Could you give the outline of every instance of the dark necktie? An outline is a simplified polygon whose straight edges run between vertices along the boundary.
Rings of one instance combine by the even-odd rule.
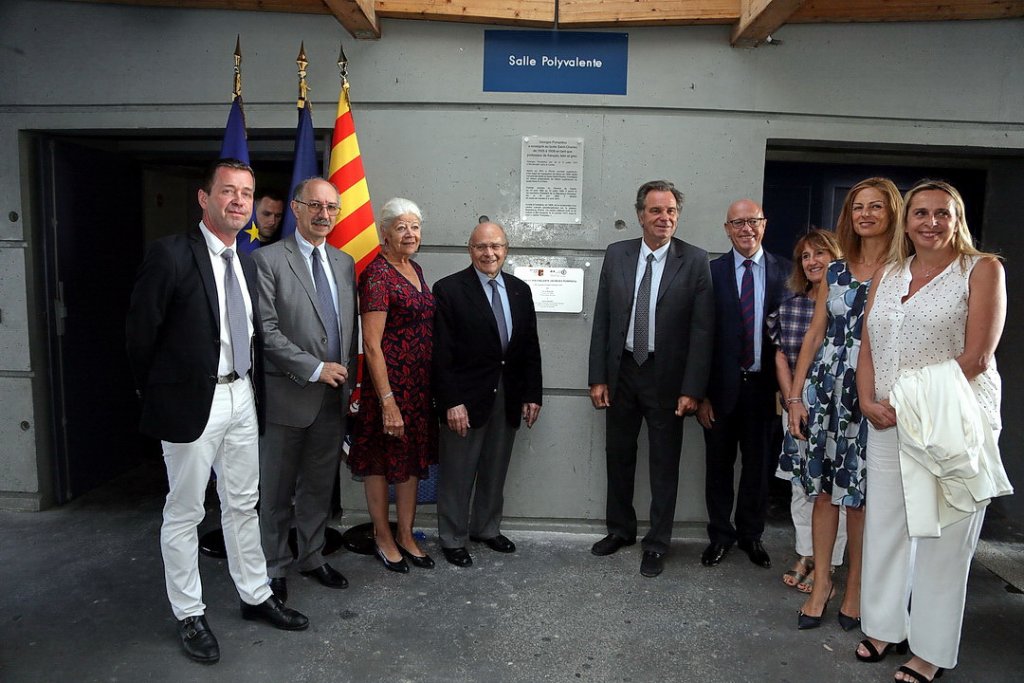
[[[753,261],[747,258],[743,263],[744,271],[742,278],[740,296],[740,304],[743,327],[743,335],[740,362],[742,368],[747,369],[754,365],[754,333],[755,307],[754,286],[752,270]]]
[[[649,310],[651,293],[653,253],[647,255],[645,269],[637,292],[635,310],[633,344],[633,356],[637,366],[642,366],[649,356]]]
[[[329,362],[341,362],[341,347],[339,323],[333,300],[331,289],[326,277],[321,261],[321,256],[319,248],[314,248],[311,259],[313,278],[322,319],[327,332],[327,357],[321,360]]]
[[[232,350],[233,369],[239,377],[245,377],[250,367],[250,346],[246,310],[240,285],[233,268],[234,253],[232,249],[226,249],[220,253],[225,262],[225,300]]]
[[[492,279],[488,283],[492,290],[491,297],[491,305],[498,329],[501,346],[503,353],[507,350],[509,340],[503,305],[501,300],[496,281]]]

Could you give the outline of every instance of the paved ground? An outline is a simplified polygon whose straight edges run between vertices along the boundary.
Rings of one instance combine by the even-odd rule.
[[[833,682],[891,681],[897,658],[873,665],[856,663],[852,653],[860,635],[839,630],[833,606],[822,629],[800,632],[794,627],[801,597],[778,580],[789,561],[790,533],[781,519],[764,536],[777,567],[761,570],[735,550],[714,570],[700,566],[703,532],[697,524],[679,528],[664,575],[652,580],[639,576],[639,545],[602,559],[588,553],[597,533],[568,533],[505,525],[520,551],[507,557],[473,546],[474,566],[466,571],[440,562],[435,570],[415,570],[405,576],[387,572],[372,558],[341,551],[330,559],[351,581],[350,589],[334,592],[302,578],[290,579],[290,605],[308,614],[313,625],[307,632],[285,633],[241,619],[224,561],[202,558],[209,623],[220,641],[223,659],[215,667],[193,664],[180,653],[164,591],[157,537],[162,497],[160,464],[156,462],[62,508],[39,513],[0,513],[0,681],[296,681],[369,682],[708,681]],[[1021,591],[1023,537],[998,519],[972,570],[960,665],[942,681],[999,683],[1024,680],[1024,596]],[[428,516],[423,517],[428,549],[441,560]],[[363,519],[345,519],[335,525],[344,528]]]

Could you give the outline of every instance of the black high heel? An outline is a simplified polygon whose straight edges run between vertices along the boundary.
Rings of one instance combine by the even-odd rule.
[[[899,643],[889,643],[879,652],[870,639],[864,639],[859,643],[871,653],[866,656],[855,650],[855,655],[858,660],[862,662],[871,663],[882,661],[894,648],[898,654],[903,655],[907,653],[909,649],[909,645],[906,639]]]
[[[836,592],[834,586],[830,590],[829,594],[822,609],[821,614],[817,617],[805,614],[801,609],[798,613],[798,630],[807,630],[820,627],[826,612],[828,604]]]
[[[411,563],[414,567],[426,569],[434,568],[435,563],[431,557],[425,553],[421,557],[413,554],[401,545],[396,543],[396,545],[401,555]]]
[[[847,632],[859,627],[861,623],[861,617],[852,617],[846,614],[840,609],[837,616],[837,620],[842,629]]]
[[[920,683],[930,683],[936,679],[941,678],[944,671],[944,668],[938,668],[931,679],[928,678],[923,674],[906,666],[900,666],[897,672],[900,672],[911,677]],[[904,681],[900,681],[894,678],[895,683],[905,683]]]
[[[404,558],[396,562],[389,561],[378,546],[375,545],[376,554],[386,569],[398,573],[407,573],[410,571],[409,567]]]

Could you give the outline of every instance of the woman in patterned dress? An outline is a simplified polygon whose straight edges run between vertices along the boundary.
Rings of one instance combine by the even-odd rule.
[[[354,476],[362,478],[374,531],[376,555],[387,569],[403,573],[410,571],[406,560],[418,567],[429,568],[435,566],[431,557],[420,549],[413,534],[418,482],[438,460],[437,425],[430,403],[430,371],[432,359],[432,333],[435,302],[418,264],[411,260],[421,244],[421,213],[417,205],[405,198],[390,199],[381,210],[382,251],[360,275],[359,298],[364,356],[361,403],[348,464]],[[394,484],[397,514],[397,539],[390,530],[387,485]]]
[[[797,241],[793,253],[794,267],[788,283],[792,296],[781,304],[778,310],[769,315],[766,322],[769,335],[777,348],[775,362],[776,374],[782,396],[790,396],[792,392],[793,374],[804,337],[812,319],[816,301],[821,289],[825,287],[825,275],[830,264],[843,255],[832,231],[813,229]],[[811,529],[813,498],[809,497],[799,479],[793,476],[794,466],[799,466],[806,457],[806,440],[796,440],[788,430],[788,412],[784,403],[782,419],[785,432],[776,477],[791,481],[792,489],[790,510],[795,532],[795,544],[798,558],[792,568],[783,574],[783,583],[806,593],[811,592],[813,585],[813,555]],[[831,562],[833,567],[842,564],[846,546],[845,515],[841,507],[837,538],[833,548]]]
[[[966,223],[963,199],[953,186],[941,181],[921,181],[907,193],[900,235],[891,252],[891,265],[879,273],[868,304],[858,378],[863,414],[869,423],[868,454],[871,499],[865,527],[863,630],[867,637],[856,649],[859,661],[879,662],[895,646],[902,653],[907,644],[914,655],[895,674],[896,683],[929,683],[957,663],[969,570],[990,497],[1012,493],[996,447],[1000,430],[1000,379],[993,357],[1005,323],[1006,303],[1005,273],[998,257],[976,250]],[[977,403],[961,395],[956,401],[976,410],[982,431],[988,430],[988,440],[976,462],[980,472],[969,479],[990,481],[983,500],[972,497],[973,506],[951,508],[940,495],[938,502],[919,493],[915,497],[903,485],[903,466],[896,409],[888,400],[900,374],[947,365],[952,360],[965,377]],[[939,533],[910,536],[907,505],[918,506],[915,521],[929,505],[941,526]],[[954,475],[944,480],[943,488],[965,481]]]
[[[871,280],[879,266],[885,262],[902,208],[902,199],[894,183],[884,178],[869,178],[853,186],[846,196],[835,231],[846,258],[831,264],[816,302],[814,317],[802,344],[791,391],[787,399],[790,434],[808,441],[804,459],[794,464],[793,473],[808,495],[815,498],[812,514],[812,545],[814,557],[814,585],[798,616],[798,629],[820,627],[828,601],[835,592],[830,571],[830,559],[837,532],[840,506],[845,506],[849,565],[846,586],[838,617],[844,631],[858,627],[860,620],[860,581],[864,515],[866,423],[861,419],[856,390],[856,372],[863,314]]]

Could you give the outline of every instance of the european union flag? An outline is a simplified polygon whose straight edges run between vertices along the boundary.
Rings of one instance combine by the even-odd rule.
[[[320,170],[317,158],[313,125],[308,103],[299,109],[299,114],[295,146],[293,170],[289,194],[289,200],[294,195],[294,191],[297,185],[304,180],[320,175]],[[295,232],[295,215],[288,209],[284,214],[281,230],[281,238],[287,237]]]
[[[244,116],[242,108],[242,99],[239,95],[233,100],[224,134],[219,158],[235,158],[250,165]],[[260,246],[254,212],[248,227],[239,232],[236,241],[236,250],[243,253],[249,253]]]

